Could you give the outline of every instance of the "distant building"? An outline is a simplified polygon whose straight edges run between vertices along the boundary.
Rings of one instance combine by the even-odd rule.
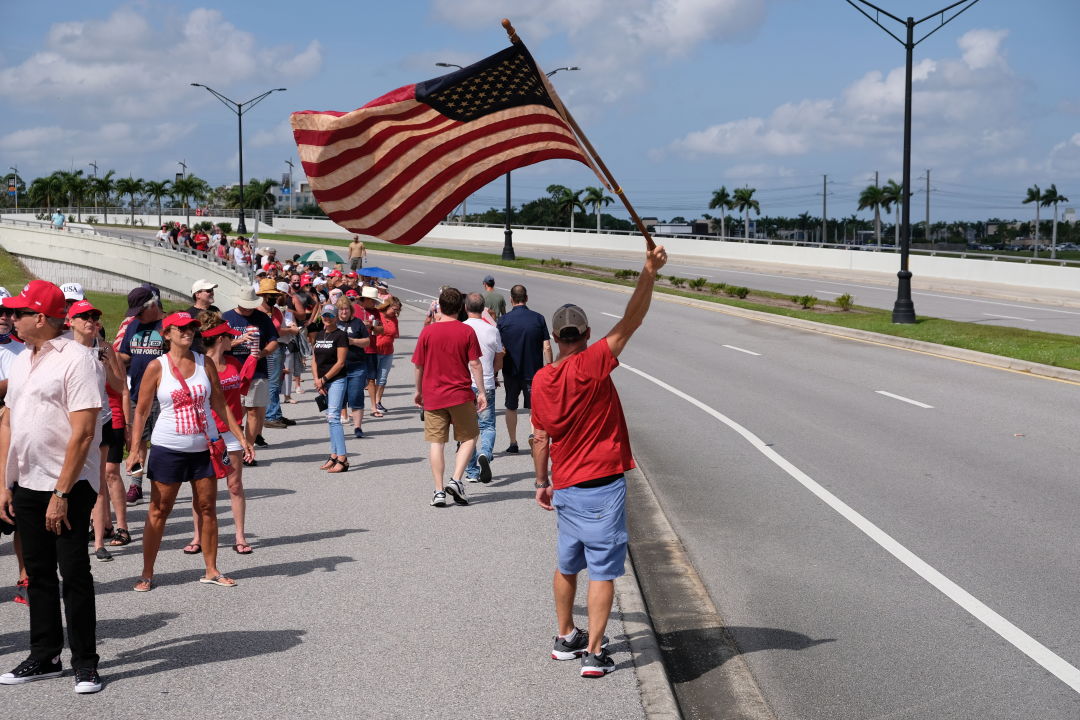
[[[1075,223],[1077,220],[1077,213],[1076,208],[1072,207],[1066,207],[1063,212],[1062,217],[1062,222]]]
[[[291,206],[295,211],[304,206],[316,204],[316,202],[311,191],[310,184],[306,182],[301,182],[294,190],[292,194],[292,202]],[[288,212],[290,205],[290,194],[286,192],[287,188],[280,186],[274,186],[271,191],[275,201],[274,211],[277,213]]]

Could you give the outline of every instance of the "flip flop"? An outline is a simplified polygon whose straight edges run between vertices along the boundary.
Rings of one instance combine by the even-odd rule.
[[[238,554],[245,555],[252,554],[253,550],[250,545],[244,543],[242,544],[237,544],[233,545],[233,550]]]
[[[237,587],[237,582],[223,575],[218,575],[211,578],[205,577],[200,578],[199,582],[205,584],[212,584],[223,587]]]
[[[153,589],[154,586],[152,580],[148,578],[142,578],[134,585],[133,590],[137,592],[148,592]]]
[[[372,412],[372,416],[378,418],[384,417],[384,413],[380,411],[376,410]]]
[[[183,549],[184,554],[193,555],[199,554],[202,552],[201,545],[197,543],[191,543],[186,546]]]

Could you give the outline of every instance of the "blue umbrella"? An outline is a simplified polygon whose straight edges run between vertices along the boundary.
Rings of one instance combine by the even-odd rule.
[[[391,279],[395,277],[393,273],[388,270],[378,267],[373,266],[369,267],[363,267],[357,271],[360,276],[365,277],[370,277],[387,279]]]

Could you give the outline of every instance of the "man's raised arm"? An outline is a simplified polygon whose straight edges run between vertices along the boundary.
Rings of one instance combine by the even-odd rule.
[[[645,265],[637,281],[635,289],[628,302],[622,318],[616,324],[605,338],[614,357],[619,356],[629,339],[642,323],[651,303],[651,297],[657,272],[667,263],[667,254],[663,245],[658,245],[653,250],[647,251]]]

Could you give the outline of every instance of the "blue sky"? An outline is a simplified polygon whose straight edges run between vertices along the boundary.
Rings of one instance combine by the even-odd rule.
[[[855,213],[857,192],[874,177],[901,179],[903,47],[841,0],[403,0],[393,3],[239,1],[211,4],[169,0],[74,2],[5,0],[0,31],[0,103],[6,122],[0,133],[0,170],[16,164],[24,178],[97,161],[99,168],[150,179],[171,178],[185,159],[190,171],[216,185],[237,180],[236,117],[191,82],[201,82],[242,101],[273,87],[286,87],[244,116],[245,175],[279,178],[289,159],[299,164],[288,126],[288,113],[298,110],[351,110],[393,88],[439,75],[436,60],[466,64],[506,46],[499,19],[508,15],[542,67],[581,66],[554,76],[556,87],[642,215],[699,217],[716,187],[754,186],[764,214],[821,214],[822,176],[827,174],[830,217]],[[924,169],[931,168],[931,219],[1027,218],[1033,211],[1019,202],[1028,186],[1053,184],[1080,205],[1080,45],[1080,4],[1072,0],[983,0],[916,48],[913,161],[914,219],[924,216]],[[578,188],[597,183],[583,165],[554,160],[514,172],[514,202],[532,199],[553,182]],[[899,16],[923,17],[948,2],[882,0],[878,4]],[[502,205],[501,182],[470,197],[469,210]]]

